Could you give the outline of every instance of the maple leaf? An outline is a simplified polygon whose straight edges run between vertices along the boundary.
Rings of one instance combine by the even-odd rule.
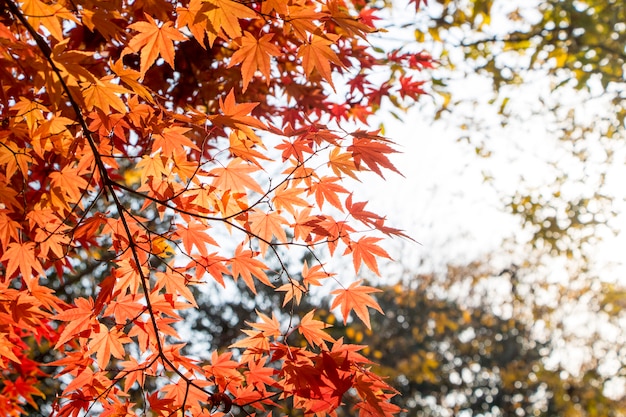
[[[157,183],[162,181],[162,176],[167,174],[167,170],[164,165],[162,156],[158,152],[154,155],[143,155],[141,159],[137,164],[137,168],[141,168],[141,181],[143,184],[147,183],[151,179]]]
[[[100,369],[105,370],[112,355],[119,359],[124,359],[125,354],[124,349],[124,344],[131,342],[130,338],[116,328],[108,329],[104,324],[100,323],[97,331],[92,333],[88,345],[90,350],[96,353],[96,360]]]
[[[279,211],[273,211],[268,213],[258,210],[253,210],[248,216],[250,224],[250,232],[260,239],[259,245],[262,255],[265,255],[269,243],[271,243],[274,238],[277,238],[279,242],[287,242],[287,235],[283,227],[289,223],[281,216]]]
[[[303,316],[298,326],[299,333],[303,335],[310,345],[320,346],[324,346],[324,341],[333,342],[335,341],[328,333],[322,330],[332,326],[314,318],[315,309]]]
[[[318,207],[323,207],[324,202],[327,201],[333,206],[342,211],[343,209],[341,202],[338,196],[338,193],[349,193],[342,185],[337,184],[341,178],[324,176],[312,184],[309,193],[315,193],[315,197]]]
[[[289,31],[293,29],[299,39],[307,39],[308,34],[318,32],[319,22],[329,17],[329,13],[325,12],[317,11],[313,8],[303,4],[290,4],[288,11],[289,16],[285,23],[286,30]]]
[[[276,337],[281,336],[280,324],[274,314],[270,317],[262,313],[257,310],[256,312],[262,322],[251,323],[246,321],[245,323],[253,328],[263,332],[266,337]]]
[[[310,204],[299,196],[306,190],[302,189],[303,188],[290,187],[284,182],[283,184],[276,188],[272,201],[277,210],[284,209],[294,216],[296,212],[295,206],[308,207]]]
[[[227,352],[220,354],[216,351],[213,351],[211,355],[211,364],[203,367],[205,374],[211,379],[213,379],[223,390],[231,382],[235,383],[242,380],[242,376],[238,370],[240,364],[232,359],[232,352]]]
[[[371,270],[378,275],[380,275],[376,258],[376,256],[383,257],[388,259],[392,259],[387,252],[379,246],[376,243],[382,240],[381,238],[369,237],[364,236],[357,241],[352,241],[344,253],[344,254],[352,253],[355,272],[358,273],[362,261]]]
[[[4,277],[10,278],[15,272],[19,272],[21,274],[22,278],[29,288],[33,287],[35,283],[33,279],[33,269],[38,274],[42,276],[46,274],[40,262],[35,255],[35,242],[25,242],[23,243],[13,242],[9,244],[0,261],[7,261],[4,273]]]
[[[68,341],[84,331],[90,332],[92,326],[96,321],[96,314],[94,311],[94,303],[91,298],[87,299],[81,297],[75,299],[74,302],[75,307],[68,309],[57,314],[53,319],[65,321],[66,324],[56,344],[55,349],[57,349]]]
[[[229,261],[234,279],[237,280],[240,275],[243,278],[246,284],[251,291],[256,294],[256,290],[253,278],[253,276],[257,278],[262,282],[268,286],[273,287],[264,271],[269,268],[261,261],[254,258],[255,255],[252,251],[243,249],[243,244],[236,247],[235,256]]]
[[[361,19],[350,15],[347,10],[343,1],[339,0],[331,0],[326,4],[331,14],[331,19],[348,34],[352,36],[355,35],[365,39],[367,34],[375,31],[374,28],[363,23]]]
[[[119,11],[103,9],[93,10],[83,8],[81,11],[81,21],[91,32],[99,32],[103,37],[109,41],[114,40],[119,41],[123,39],[124,29],[117,24],[116,20],[118,20],[122,17]]]
[[[341,306],[341,311],[345,324],[352,309],[369,329],[371,329],[368,307],[374,308],[382,314],[384,314],[380,306],[369,294],[379,292],[381,292],[381,290],[368,286],[361,285],[362,279],[354,282],[346,289],[336,289],[330,293],[337,295],[332,304],[331,309]]]
[[[248,164],[239,158],[235,158],[225,167],[215,168],[208,173],[214,176],[213,186],[221,190],[242,191],[246,191],[246,188],[263,195],[264,192],[260,185],[249,174],[257,171],[260,169],[253,165]]]
[[[121,113],[126,113],[127,109],[125,104],[117,94],[129,93],[129,91],[120,85],[109,82],[114,78],[113,74],[102,78],[93,83],[89,83],[87,87],[84,89],[83,93],[88,110],[92,110],[95,106],[105,113],[110,113],[111,108],[113,108]]]
[[[223,275],[230,275],[230,272],[225,265],[227,259],[223,257],[219,256],[215,253],[212,253],[207,256],[203,256],[193,260],[188,264],[187,269],[195,268],[195,277],[196,281],[201,281],[202,277],[205,273],[209,273],[209,275],[223,287],[225,287],[225,283],[223,279]]]
[[[192,306],[197,307],[196,301],[191,291],[188,287],[186,278],[182,275],[169,271],[167,272],[157,272],[155,275],[157,282],[157,284],[154,289],[155,290],[165,287],[166,292],[173,295],[178,294],[188,301]]]
[[[178,152],[187,153],[187,148],[197,151],[200,149],[185,135],[192,129],[180,126],[173,125],[164,128],[161,132],[153,134],[154,141],[152,150],[156,151],[160,149],[164,157],[172,157]]]
[[[188,38],[177,29],[173,27],[173,22],[166,22],[159,26],[155,20],[150,16],[146,14],[145,17],[147,21],[142,21],[131,24],[129,28],[140,32],[132,38],[128,44],[128,51],[125,53],[131,52],[135,53],[140,51],[141,62],[139,69],[143,76],[160,55],[172,68],[174,68],[174,58],[175,52],[174,45],[174,41],[182,41]]]
[[[424,81],[416,81],[410,76],[401,76],[399,82],[400,80],[400,94],[403,99],[407,97],[407,96],[414,100],[418,99],[420,95],[427,94],[423,89]]]
[[[280,371],[270,367],[265,367],[266,359],[260,359],[262,360],[248,362],[248,370],[243,373],[247,382],[259,390],[265,390],[265,385],[270,386],[278,386],[277,382],[272,377]],[[238,395],[236,399],[241,399]]]
[[[177,15],[176,27],[180,28],[186,26],[200,45],[205,49],[207,49],[204,42],[206,26],[207,26],[207,17],[205,13],[209,8],[210,6],[202,0],[191,0],[187,6],[188,7],[177,7],[176,11]]]
[[[71,20],[77,23],[79,22],[72,13],[66,9],[60,4],[55,3],[51,4],[47,4],[38,0],[23,0],[21,5],[24,14],[29,17],[29,22],[35,29],[39,29],[40,24],[44,26],[56,40],[63,40],[63,32],[60,20],[61,18]]]
[[[33,397],[34,395],[45,399],[45,394],[35,387],[32,380],[27,380],[20,375],[15,381],[8,380],[4,382],[3,392],[3,396],[13,396],[22,398],[35,409],[38,409],[38,402]]]
[[[0,149],[0,165],[5,165],[6,178],[11,178],[16,172],[18,168],[23,176],[28,176],[28,166],[33,160],[29,149],[20,148],[14,141],[8,141],[7,143],[3,143],[3,145]],[[47,131],[50,132],[49,128]]]
[[[331,47],[337,40],[339,36],[328,34],[324,37],[316,35],[311,35],[310,41],[302,45],[298,51],[298,57],[302,57],[302,64],[306,75],[310,75],[316,69],[322,77],[334,88],[331,71],[331,62],[343,68],[343,65],[336,53]]]
[[[249,138],[257,138],[252,128],[265,129],[267,127],[256,118],[249,115],[254,108],[258,106],[258,103],[236,103],[234,92],[232,88],[224,100],[220,96],[219,103],[220,110],[224,114],[218,115],[211,115],[207,118],[212,121],[215,125],[229,127],[243,131]]]
[[[352,217],[362,222],[364,224],[377,226],[379,222],[384,221],[384,218],[372,212],[365,210],[365,206],[367,205],[367,202],[359,202],[353,203],[352,198],[353,194],[351,193],[346,200],[346,208]]]
[[[280,51],[277,46],[272,43],[273,34],[266,34],[258,39],[247,30],[242,37],[235,41],[241,47],[232,55],[229,67],[242,63],[243,93],[247,90],[248,85],[257,70],[261,72],[265,77],[268,85],[270,80],[270,58],[273,56],[280,56]]]
[[[217,36],[225,37],[223,39],[234,39],[240,37],[242,33],[239,19],[255,18],[256,14],[253,10],[237,2],[229,0],[205,0],[204,2],[208,7],[204,14],[208,17],[207,24],[207,34],[211,48]]]
[[[327,279],[337,274],[333,273],[329,273],[323,270],[324,265],[320,264],[312,266],[314,267],[309,268],[306,259],[303,264],[302,272],[302,276],[303,282],[307,289],[311,285],[316,286],[320,286],[322,285],[320,281],[322,279]]]
[[[20,209],[21,205],[16,198],[18,194],[14,188],[10,187],[5,178],[1,173],[0,176],[0,200],[4,207],[1,208]]]
[[[120,296],[115,300],[110,301],[103,313],[102,316],[114,316],[116,323],[126,324],[128,320],[132,320],[139,316],[145,309],[143,305],[137,301],[140,300],[140,296],[136,294],[125,294],[127,295]]]
[[[201,255],[205,257],[208,256],[208,252],[206,248],[206,244],[216,246],[220,246],[208,233],[208,226],[197,221],[191,221],[186,228],[183,224],[178,226],[175,234],[176,238],[182,239],[184,247],[187,253],[192,253],[193,246],[197,249]]]
[[[347,152],[342,153],[340,147],[335,147],[330,153],[329,157],[328,166],[332,169],[336,176],[340,177],[342,173],[347,175],[354,179],[359,180],[355,173],[358,169],[354,161],[351,153]]]
[[[240,340],[229,346],[229,348],[241,348],[245,349],[242,355],[241,362],[244,363],[250,361],[254,361],[258,360],[270,351],[270,339],[261,331],[245,329],[241,331],[248,336]]]
[[[69,203],[77,203],[82,196],[83,190],[87,188],[88,184],[86,180],[80,176],[79,169],[78,167],[71,167],[66,165],[60,172],[58,171],[50,173],[50,178],[52,186],[57,187],[69,198]]]
[[[5,210],[0,210],[0,247],[2,248],[2,252],[6,251],[7,246],[11,241],[18,240],[18,232],[21,227],[20,223],[13,220],[5,213]]]
[[[16,117],[23,117],[27,124],[28,130],[34,130],[38,126],[39,122],[45,120],[43,112],[46,109],[41,104],[35,101],[30,100],[25,97],[20,97],[20,100],[11,106],[11,110],[17,111]]]
[[[350,152],[352,152],[355,164],[359,168],[363,162],[370,169],[384,179],[381,167],[389,169],[400,174],[396,167],[391,163],[386,154],[397,152],[377,136],[377,132],[365,132],[359,131],[353,133],[354,138],[352,144],[346,149]]]
[[[139,78],[141,77],[141,73],[135,70],[126,67],[125,69],[121,58],[114,62],[109,61],[109,65],[112,71],[119,77],[121,81],[129,87],[142,98],[154,104],[154,100],[152,94],[145,85],[139,82]]]
[[[284,1],[278,0],[267,0],[262,3],[261,13],[265,15],[269,15],[272,11],[276,11],[279,15],[284,16],[289,12],[288,6]]]
[[[289,279],[289,282],[277,288],[276,287],[276,291],[285,292],[284,300],[282,305],[283,307],[293,299],[295,300],[296,306],[300,304],[302,297],[306,290],[302,285],[293,279]]]

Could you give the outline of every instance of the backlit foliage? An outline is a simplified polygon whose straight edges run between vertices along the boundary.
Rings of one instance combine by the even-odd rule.
[[[220,346],[201,357],[188,357],[177,326],[183,311],[197,307],[194,292],[213,282],[232,289],[232,281],[242,280],[253,294],[259,286],[273,287],[282,294],[287,314],[314,286],[329,285],[335,289],[333,300],[347,316],[352,311],[369,326],[368,308],[381,308],[355,277],[363,267],[379,273],[377,259],[390,257],[380,245],[382,236],[404,236],[351,194],[343,180],[361,178],[364,172],[396,171],[389,158],[394,145],[366,124],[387,96],[406,107],[421,94],[419,72],[430,63],[427,56],[371,48],[368,39],[380,36],[375,26],[379,10],[364,1],[279,0],[243,2],[230,0],[152,1],[79,1],[1,0],[0,5],[0,353],[0,408],[5,415],[18,416],[51,401],[47,413],[59,416],[97,415],[101,416],[268,415],[267,408],[280,404],[287,414],[332,415],[349,389],[360,399],[353,405],[360,415],[393,415],[401,409],[389,401],[397,392],[370,370],[370,362],[354,347],[332,337],[313,310],[283,322],[259,310],[257,322],[247,322],[241,338],[231,346]],[[275,270],[264,261],[280,247],[307,253],[312,262],[303,265],[301,275],[290,272],[280,258]],[[355,271],[337,276],[322,263],[328,253],[352,257]]]

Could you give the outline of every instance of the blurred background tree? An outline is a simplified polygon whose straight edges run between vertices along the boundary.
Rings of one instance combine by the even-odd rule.
[[[590,253],[601,238],[616,232],[622,225],[623,219],[616,220],[614,216],[624,208],[623,176],[626,105],[626,48],[626,2],[614,0],[549,0],[545,1],[477,0],[433,0],[428,3],[421,22],[425,30],[415,30],[415,38],[427,50],[437,51],[440,64],[434,89],[435,116],[460,129],[459,141],[471,145],[478,157],[525,161],[514,190],[506,189],[499,180],[503,173],[494,168],[485,168],[485,180],[498,189],[508,210],[519,217],[521,223],[530,233],[530,245],[550,255],[584,259],[587,264]],[[512,140],[513,132],[518,132],[521,139]]]
[[[485,261],[450,267],[440,274],[406,274],[403,281],[384,289],[377,299],[387,315],[373,314],[371,330],[361,326],[343,327],[338,319],[334,337],[344,336],[350,342],[368,344],[367,354],[380,365],[376,368],[391,379],[402,395],[398,399],[407,416],[619,416],[626,414],[626,400],[612,395],[607,391],[610,377],[598,372],[598,365],[592,357],[585,357],[581,372],[576,375],[570,374],[557,359],[563,354],[562,344],[577,341],[554,338],[529,320],[512,283],[513,269],[496,271]],[[491,279],[490,290],[479,283]]]

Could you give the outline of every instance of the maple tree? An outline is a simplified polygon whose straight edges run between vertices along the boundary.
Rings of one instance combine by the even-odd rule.
[[[177,330],[184,311],[197,307],[196,292],[216,281],[227,292],[240,277],[253,294],[259,286],[273,287],[283,296],[285,311],[291,311],[313,287],[325,284],[333,288],[333,303],[346,316],[353,312],[369,326],[368,307],[381,311],[369,288],[355,278],[362,265],[379,274],[376,257],[390,257],[380,245],[381,236],[406,236],[356,199],[344,184],[346,178],[358,179],[367,172],[397,171],[389,159],[394,144],[366,125],[388,96],[392,104],[407,106],[422,93],[419,71],[431,65],[428,55],[372,48],[368,41],[377,34],[378,8],[365,1],[235,1],[231,0],[79,1],[1,0],[0,19],[0,262],[3,269],[0,278],[0,409],[13,417],[38,408],[46,398],[49,414],[61,416],[96,415],[223,415],[239,410],[246,415],[266,415],[279,402],[305,415],[332,415],[349,389],[361,399],[354,405],[361,415],[392,415],[400,410],[389,401],[397,392],[370,369],[371,362],[359,353],[362,347],[334,339],[313,309],[282,323],[262,310],[243,330],[243,337],[229,346],[218,346],[203,357],[185,355],[185,340]],[[280,256],[278,269],[267,266],[266,256],[293,247],[311,254],[300,275],[290,270]],[[335,275],[324,262],[324,254],[352,256],[355,274]],[[55,377],[57,392],[45,392],[42,381]]]

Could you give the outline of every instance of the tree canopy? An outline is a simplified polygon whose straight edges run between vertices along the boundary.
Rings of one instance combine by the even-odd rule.
[[[429,3],[422,23],[424,30],[415,31],[415,38],[435,51],[442,70],[435,73],[436,115],[460,130],[459,139],[472,144],[478,157],[485,158],[498,154],[504,157],[518,157],[536,144],[524,148],[524,139],[539,135],[543,138],[542,154],[530,157],[534,167],[543,163],[543,181],[530,179],[532,170],[528,169],[521,173],[515,189],[499,190],[509,211],[519,217],[527,229],[532,232],[535,245],[548,253],[580,259],[587,256],[600,237],[609,235],[620,227],[612,219],[622,207],[623,193],[615,186],[622,174],[617,171],[624,161],[622,146],[624,138],[624,69],[625,5],[618,1],[571,0],[521,1],[477,0],[465,1],[444,0]],[[469,95],[458,87],[470,79],[476,84],[485,81],[489,86]],[[485,181],[492,182],[503,175],[485,170]],[[517,143],[511,139],[514,131],[523,132]]]
[[[333,415],[348,390],[361,399],[353,404],[359,415],[393,415],[401,409],[389,401],[397,392],[370,369],[372,363],[359,352],[362,348],[332,337],[314,309],[295,315],[295,307],[316,285],[332,287],[333,304],[369,324],[368,308],[381,309],[357,276],[363,268],[379,273],[377,259],[390,257],[380,244],[385,236],[406,236],[349,191],[348,181],[396,170],[390,159],[394,144],[366,122],[383,104],[407,106],[423,93],[421,71],[432,64],[428,55],[371,46],[383,33],[377,29],[380,9],[365,1],[268,1],[198,0],[182,1],[2,0],[0,19],[0,361],[0,407],[6,415],[15,416],[36,412],[57,416],[192,415],[264,415],[278,403],[288,414]],[[182,314],[199,306],[196,299],[204,290],[217,299],[233,293],[239,280],[253,294],[266,285],[281,294],[286,319],[280,321],[268,309],[256,311],[236,343],[215,346],[200,356],[185,353],[190,338],[181,333]],[[337,274],[324,263],[332,255],[351,257],[354,271]],[[310,262],[288,268],[282,254],[284,250],[307,255]],[[277,266],[269,266],[266,258],[276,254]],[[206,331],[223,332],[219,326],[209,326]]]
[[[522,300],[515,287],[505,283],[524,271],[496,270],[488,259],[467,264],[450,264],[446,270],[438,273],[416,273],[407,271],[399,282],[390,287],[384,286],[377,299],[387,315],[373,315],[371,330],[360,323],[334,327],[331,331],[334,337],[344,336],[347,341],[367,345],[366,352],[377,362],[376,370],[388,378],[401,394],[392,400],[404,409],[402,416],[473,416],[620,416],[626,412],[626,400],[608,389],[614,375],[599,358],[589,355],[583,357],[581,371],[575,374],[555,358],[571,358],[576,341],[571,339],[563,340],[558,332],[539,328],[536,321],[526,313],[527,300]],[[607,343],[602,351],[611,358],[620,347]]]

